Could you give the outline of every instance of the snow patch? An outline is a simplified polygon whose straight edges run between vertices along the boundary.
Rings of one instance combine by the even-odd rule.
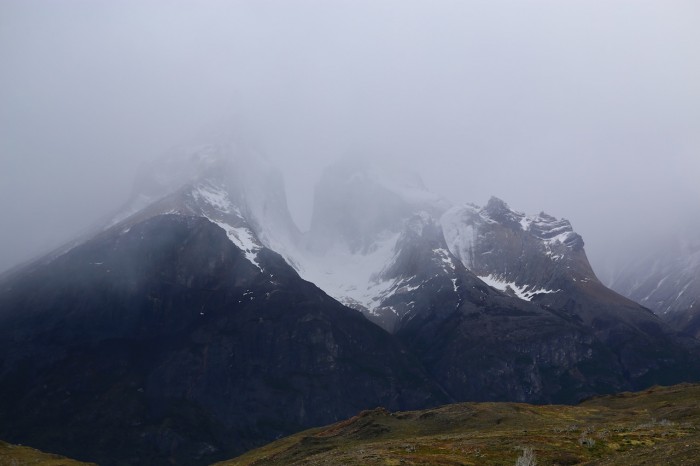
[[[542,288],[537,289],[532,285],[518,285],[514,282],[511,282],[492,274],[488,275],[477,277],[491,287],[504,292],[509,289],[513,291],[516,296],[521,299],[527,301],[531,301],[534,296],[541,294],[555,293],[562,290],[549,290]]]
[[[192,192],[193,197],[198,201],[202,200],[214,208],[224,213],[231,213],[232,209],[232,205],[227,192],[224,190],[211,184],[200,184]]]
[[[257,242],[253,233],[247,227],[234,227],[226,223],[210,219],[209,220],[224,229],[228,237],[233,243],[235,245],[244,252],[246,258],[263,272],[263,270],[258,261],[257,255],[261,247]]]
[[[457,269],[451,258],[449,251],[443,248],[439,248],[437,249],[433,249],[433,253],[437,254],[438,257],[442,263],[443,270],[447,272],[451,271],[453,272]]]
[[[411,286],[403,280],[389,279],[380,279],[382,270],[394,261],[396,244],[400,234],[387,233],[364,253],[352,252],[345,247],[339,246],[329,250],[322,254],[308,253],[296,259],[298,273],[305,279],[314,283],[335,299],[350,307],[360,310],[365,310],[375,315],[379,315],[378,311],[383,301],[394,294],[413,291],[421,285]]]
[[[532,217],[523,216],[520,221],[520,224],[523,231],[528,231],[533,221]]]
[[[564,258],[564,255],[554,253],[551,249],[551,244],[546,242],[544,242],[545,251],[545,255],[549,257],[552,261],[558,261]]]
[[[559,233],[553,237],[546,239],[542,239],[542,241],[546,244],[555,244],[559,243],[564,244],[568,240],[570,236],[573,232],[569,230]]]
[[[648,301],[652,296],[663,284],[666,280],[667,280],[668,276],[664,276],[658,283],[654,289],[646,296],[640,300],[643,302]],[[686,286],[681,293],[682,294],[687,288],[687,284]],[[680,295],[680,293],[678,297],[682,296]]]

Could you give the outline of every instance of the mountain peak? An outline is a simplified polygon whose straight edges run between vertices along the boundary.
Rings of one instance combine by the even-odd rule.
[[[506,212],[511,212],[510,208],[506,202],[499,198],[495,196],[491,196],[484,208],[486,212],[490,214],[497,215]]]
[[[491,197],[486,206],[480,209],[470,205],[458,206],[450,209],[442,217],[441,221],[446,241],[451,252],[469,269],[488,282],[509,284],[512,289],[556,291],[565,282],[572,280],[597,280],[585,256],[582,237],[574,232],[570,222],[565,219],[559,219],[544,213],[532,216],[512,210],[504,201],[496,197]]]
[[[512,210],[506,202],[495,196],[491,196],[485,207],[480,210],[480,215],[486,219],[502,224],[510,226],[515,229],[519,228],[526,229],[526,225],[528,220],[525,214]]]
[[[124,207],[106,223],[105,230],[118,224],[130,223],[161,214],[191,215],[205,217],[225,230],[234,243],[250,253],[264,247],[277,251],[290,261],[286,250],[299,242],[300,234],[289,213],[282,174],[269,163],[265,157],[250,146],[232,140],[206,144],[182,146],[172,150],[159,159],[145,166],[135,182],[132,197]]]

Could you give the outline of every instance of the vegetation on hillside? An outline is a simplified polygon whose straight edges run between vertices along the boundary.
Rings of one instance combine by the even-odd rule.
[[[23,466],[27,465],[38,466],[85,466],[94,465],[94,463],[86,463],[73,460],[58,455],[46,453],[25,446],[15,445],[0,441],[0,466]]]
[[[223,466],[272,465],[526,465],[693,465],[700,459],[700,385],[683,384],[670,387],[654,387],[643,392],[612,395],[593,398],[576,406],[548,405],[539,406],[515,403],[460,403],[422,411],[391,413],[381,408],[363,412],[352,418],[326,427],[309,430],[284,438],[219,465]]]

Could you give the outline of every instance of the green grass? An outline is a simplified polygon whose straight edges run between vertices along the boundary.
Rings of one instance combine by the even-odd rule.
[[[228,466],[261,465],[514,465],[525,447],[533,448],[539,465],[691,465],[700,463],[700,385],[683,384],[671,387],[657,387],[641,392],[598,397],[574,406],[549,405],[541,406],[513,403],[460,403],[422,411],[390,413],[382,409],[363,412],[353,418],[326,427],[309,430],[280,440],[231,460],[218,464]]]
[[[94,463],[86,463],[73,460],[57,455],[45,453],[35,449],[23,446],[15,445],[0,441],[0,466],[23,466],[27,465],[48,466],[83,466],[94,465]]]

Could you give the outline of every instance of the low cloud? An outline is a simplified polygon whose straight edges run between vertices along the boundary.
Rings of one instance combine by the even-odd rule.
[[[350,154],[361,154],[417,170],[428,187],[455,202],[484,203],[493,193],[528,214],[543,211],[569,219],[583,237],[595,268],[601,268],[612,254],[633,255],[645,244],[699,218],[700,160],[700,32],[694,23],[700,10],[696,2],[441,1],[437,2],[385,1],[246,1],[226,2],[84,1],[48,2],[9,0],[0,5],[0,206],[3,217],[0,257],[0,271],[71,238],[126,201],[137,168],[174,146],[227,130],[258,145],[285,173],[291,208],[302,229],[309,223],[314,183],[327,163]]]

